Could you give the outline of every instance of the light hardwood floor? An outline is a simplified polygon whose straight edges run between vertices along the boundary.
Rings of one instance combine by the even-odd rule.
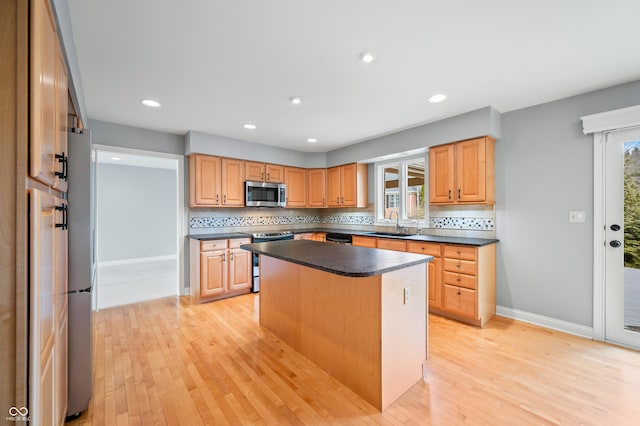
[[[88,412],[68,425],[164,424],[207,425],[230,424],[430,424],[440,425],[467,424],[550,424],[637,425],[640,418],[640,353],[498,317],[481,329],[430,315],[430,357],[424,380],[417,383],[382,414],[258,325],[258,295],[250,294],[201,305],[190,305],[188,298],[168,298],[102,310],[94,315],[94,393]]]

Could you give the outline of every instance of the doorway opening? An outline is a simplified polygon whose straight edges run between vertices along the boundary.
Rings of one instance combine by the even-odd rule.
[[[96,310],[170,296],[180,295],[183,278],[182,238],[183,234],[183,201],[182,156],[113,147],[96,147],[96,237],[97,281],[93,306]]]

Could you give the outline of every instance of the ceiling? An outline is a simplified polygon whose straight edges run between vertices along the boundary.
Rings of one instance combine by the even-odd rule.
[[[488,106],[505,112],[639,79],[640,0],[486,0],[482,1],[282,0],[108,0],[68,0],[87,110],[90,118],[179,134],[192,130],[308,152],[325,152],[346,145]],[[364,50],[376,51],[376,60],[366,65],[357,56]],[[142,105],[139,100],[149,98],[159,101],[163,107],[155,109]],[[426,100],[438,92],[448,95],[444,102],[433,104]],[[288,99],[296,95],[303,99],[295,106]],[[242,128],[245,122],[258,126],[254,131]],[[310,145],[306,138],[316,138],[318,142]]]

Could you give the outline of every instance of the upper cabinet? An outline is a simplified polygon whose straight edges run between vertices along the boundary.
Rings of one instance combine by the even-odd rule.
[[[221,205],[221,158],[195,154],[189,157],[189,188],[190,192],[189,203],[189,207],[216,207]]]
[[[367,207],[367,164],[352,163],[346,165],[334,167],[327,169],[328,207]]]
[[[244,207],[244,180],[245,166],[244,161],[204,155],[194,154],[189,157],[189,207]]]
[[[67,131],[68,85],[66,68],[57,37],[55,21],[49,2],[34,1],[31,20],[30,79],[30,145],[30,175],[45,184],[62,191],[66,191]]]
[[[323,168],[307,169],[307,179],[308,183],[307,190],[307,206],[317,208],[326,207],[327,189],[327,170]]]
[[[284,176],[287,189],[287,207],[306,207],[307,172],[305,168],[288,167],[284,167]]]
[[[284,166],[259,162],[245,161],[245,179],[249,181],[267,182],[280,183],[284,183]]]
[[[495,200],[494,157],[494,139],[487,137],[478,138],[429,148],[429,194],[430,204],[451,204],[455,203],[468,204],[494,204]]]

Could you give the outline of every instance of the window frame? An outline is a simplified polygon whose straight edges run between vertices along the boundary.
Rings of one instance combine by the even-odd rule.
[[[407,218],[407,182],[408,168],[409,164],[419,161],[423,161],[424,165],[425,206],[424,211],[424,217],[418,219],[421,225],[427,222],[429,218],[428,199],[428,155],[425,153],[418,155],[401,157],[374,163],[375,183],[374,211],[375,215],[374,224],[380,226],[389,226],[395,224],[395,216],[392,220],[384,217],[385,196],[384,192],[384,169],[390,166],[398,165],[398,174],[399,219],[400,226],[408,226],[415,223],[416,219],[411,219]]]

